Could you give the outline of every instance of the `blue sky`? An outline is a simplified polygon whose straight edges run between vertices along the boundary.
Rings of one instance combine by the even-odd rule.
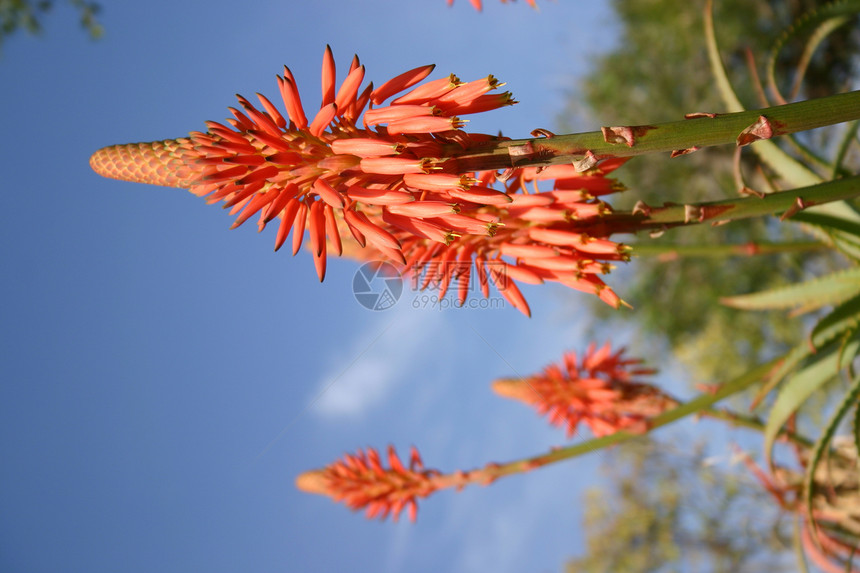
[[[462,0],[449,9],[442,0],[335,2],[104,2],[104,39],[89,42],[62,1],[45,23],[44,37],[16,36],[4,46],[0,65],[4,207],[0,228],[3,295],[0,368],[0,569],[14,572],[360,571],[553,571],[582,549],[580,492],[595,480],[599,454],[479,488],[439,493],[422,503],[417,524],[371,522],[322,497],[300,494],[293,485],[296,475],[361,447],[418,446],[427,465],[448,472],[533,455],[565,439],[526,408],[492,395],[488,385],[494,378],[535,372],[569,349],[584,348],[584,296],[555,287],[525,288],[535,316],[528,320],[512,308],[447,310],[424,308],[408,289],[394,309],[373,313],[358,305],[350,292],[356,263],[331,259],[325,284],[318,284],[309,254],[272,253],[273,231],[258,237],[251,225],[232,231],[226,213],[181,190],[100,179],[87,165],[90,154],[104,145],[178,137],[224,117],[235,93],[277,95],[275,77],[287,63],[296,75],[307,109],[315,108],[323,48],[330,43],[341,71],[357,52],[376,83],[427,62],[438,64],[432,79],[452,72],[467,80],[495,74],[521,103],[472,120],[469,129],[523,137],[535,127],[553,128],[567,94],[594,54],[610,48],[615,34],[605,2],[540,1],[540,10],[488,0],[482,15]]]

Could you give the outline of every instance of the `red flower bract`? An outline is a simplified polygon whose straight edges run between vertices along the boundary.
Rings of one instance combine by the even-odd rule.
[[[623,430],[630,432],[645,432],[648,428],[648,420],[675,405],[676,401],[654,386],[636,381],[637,377],[655,373],[653,369],[642,368],[642,360],[623,358],[624,349],[613,353],[609,343],[598,349],[592,344],[580,360],[574,352],[565,353],[562,364],[547,366],[542,373],[521,379],[500,379],[493,383],[493,390],[500,395],[518,400],[534,406],[540,414],[547,414],[552,425],[566,426],[568,437],[573,435],[580,421],[588,426],[597,437]]]
[[[404,466],[393,447],[389,445],[387,459],[389,468],[383,467],[379,453],[374,449],[360,450],[354,455],[346,454],[343,458],[322,469],[303,473],[296,480],[297,487],[305,492],[327,495],[337,502],[342,502],[353,510],[365,509],[367,517],[385,519],[390,513],[396,521],[403,510],[407,509],[410,520],[414,522],[417,516],[417,497],[426,497],[438,489],[432,478],[441,474],[434,470],[425,470],[416,447],[411,449],[409,468]]]

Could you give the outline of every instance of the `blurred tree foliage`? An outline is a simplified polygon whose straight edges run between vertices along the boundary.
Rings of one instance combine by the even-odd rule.
[[[52,0],[0,0],[0,47],[11,36],[20,30],[26,31],[32,34],[37,34],[41,32],[43,19],[56,3]],[[103,29],[97,20],[97,16],[101,9],[99,3],[83,0],[68,0],[66,1],[78,11],[81,25],[93,39],[99,38],[103,33]]]
[[[587,491],[585,502],[585,524],[587,553],[568,562],[566,568],[569,573],[603,573],[611,571],[630,573],[666,573],[678,571],[725,573],[791,570],[794,557],[791,550],[791,520],[782,519],[763,488],[748,475],[725,472],[707,464],[702,448],[692,448],[687,452],[672,452],[671,445],[645,438],[625,444],[611,453],[602,468],[612,477],[612,489]]]
[[[586,553],[568,562],[568,572],[770,571],[791,570],[794,562],[787,558],[786,524],[773,502],[752,479],[704,467],[701,450],[687,458],[670,453],[671,446],[644,440],[612,451],[610,481],[604,490],[589,492],[585,502]],[[609,282],[636,310],[630,314],[595,305],[601,331],[611,332],[633,317],[642,336],[636,353],[658,355],[667,349],[687,368],[689,382],[724,382],[803,338],[804,325],[781,311],[770,313],[737,311],[719,304],[719,297],[757,291],[784,284],[843,263],[837,256],[813,251],[802,254],[738,257],[642,257],[614,271]],[[612,52],[592,58],[592,70],[572,95],[562,126],[563,130],[592,130],[598,125],[627,125],[679,120],[688,112],[724,112],[707,57],[703,23],[704,1],[644,0],[612,0],[618,22],[618,42]],[[800,16],[825,3],[812,0],[718,0],[714,6],[717,41],[730,78],[743,104],[751,110],[762,106],[746,56],[749,50],[760,74],[775,42]],[[639,199],[650,205],[715,200],[736,195],[738,188],[733,175],[733,149],[714,148],[675,158],[650,156],[633,159],[616,174],[631,190],[612,200],[615,208],[630,209]],[[828,36],[812,58],[799,98],[817,97],[850,89],[860,53],[860,28],[855,20]],[[636,236],[630,243],[700,245],[810,239],[799,226],[771,220],[751,220],[718,227],[702,226],[671,230],[660,237]],[[787,94],[808,36],[792,37],[780,52],[776,70],[781,92]],[[749,187],[765,186],[752,153],[743,154],[742,169]],[[803,141],[820,152],[828,151],[825,138]]]
[[[756,291],[800,278],[809,264],[809,256],[783,255],[743,257],[682,257],[674,260],[645,256],[614,272],[609,281],[620,295],[635,307],[635,317],[658,347],[668,344],[692,374],[693,382],[726,380],[746,370],[750,365],[800,339],[802,331],[785,313],[766,314],[733,310],[719,304],[719,297]],[[688,112],[724,110],[707,58],[703,21],[704,1],[678,2],[671,0],[612,0],[619,24],[618,43],[612,52],[592,58],[592,70],[573,95],[563,119],[564,129],[594,129],[596,125],[627,125],[679,120]],[[738,194],[732,170],[732,149],[714,148],[675,158],[651,155],[634,159],[616,174],[631,190],[612,200],[616,208],[629,209],[639,199],[651,204],[716,200]],[[761,106],[745,55],[748,49],[761,70],[775,41],[796,19],[821,3],[813,0],[719,0],[714,4],[717,39],[730,77],[742,101],[750,110]],[[672,230],[655,239],[645,235],[632,238],[631,242],[697,245],[809,239],[796,226],[763,219],[736,223],[716,228],[703,226]],[[832,33],[816,53],[807,72],[803,98],[845,91],[858,53],[858,27],[849,25]],[[778,60],[777,77],[788,85],[806,38],[788,42]],[[762,188],[766,185],[755,169],[755,157],[749,151],[743,155],[747,185]],[[620,313],[597,308],[601,322],[621,320]]]

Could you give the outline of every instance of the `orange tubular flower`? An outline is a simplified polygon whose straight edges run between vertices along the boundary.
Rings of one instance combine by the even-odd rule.
[[[623,302],[598,276],[610,271],[612,262],[629,260],[627,247],[610,241],[599,219],[612,210],[598,197],[624,188],[605,176],[624,160],[605,160],[593,172],[579,173],[570,165],[510,169],[502,180],[495,171],[460,173],[456,156],[475,147],[505,141],[503,137],[463,132],[458,116],[515,104],[508,93],[490,93],[504,85],[492,76],[465,83],[454,75],[425,82],[434,66],[421,66],[395,77],[374,90],[372,84],[361,90],[366,72],[355,57],[343,82],[337,87],[334,59],[327,47],[322,66],[322,106],[313,118],[306,115],[294,76],[286,66],[278,84],[286,115],[269,100],[258,93],[259,107],[238,95],[241,109],[229,108],[233,116],[224,123],[206,122],[208,130],[184,138],[147,143],[110,146],[97,151],[89,161],[95,171],[107,177],[184,188],[212,203],[221,202],[236,218],[233,228],[256,216],[259,231],[278,218],[275,251],[283,245],[291,232],[294,255],[302,245],[306,229],[319,279],[324,279],[327,253],[344,254],[363,260],[388,260],[404,266],[413,276],[426,275],[424,284],[440,287],[440,299],[455,281],[459,304],[466,302],[474,263],[483,296],[488,296],[491,282],[511,304],[528,316],[530,309],[515,282],[539,283],[551,280],[595,295],[616,308]],[[416,207],[401,207],[415,201]]]
[[[613,353],[608,343],[598,350],[593,343],[579,361],[575,352],[564,354],[562,365],[550,365],[540,374],[521,379],[501,379],[494,382],[492,388],[497,394],[533,405],[541,415],[547,414],[552,425],[566,426],[568,438],[573,435],[579,422],[583,422],[598,437],[614,433],[618,431],[647,432],[649,419],[676,405],[676,401],[652,385],[634,381],[636,377],[654,374],[656,370],[641,368],[642,360],[623,358],[623,349]]]
[[[379,453],[374,449],[360,450],[354,455],[346,454],[343,458],[322,469],[302,473],[296,480],[297,487],[302,491],[329,496],[336,502],[342,502],[353,510],[365,509],[367,517],[385,519],[390,513],[396,522],[402,510],[407,509],[410,520],[414,522],[417,516],[417,505],[416,498],[428,496],[438,489],[439,485],[434,483],[433,478],[441,474],[436,470],[425,470],[417,449],[413,447],[411,451],[409,467],[404,467],[393,446],[388,446],[388,469],[382,466]]]
[[[376,90],[370,85],[360,92],[365,70],[355,59],[345,81],[336,89],[334,58],[327,47],[323,61],[321,109],[309,122],[292,74],[288,67],[278,80],[286,117],[265,97],[258,94],[261,109],[239,95],[240,109],[229,108],[234,117],[225,123],[207,122],[208,132],[194,132],[187,138],[142,144],[110,146],[97,151],[90,160],[93,169],[104,176],[133,181],[186,188],[212,202],[222,201],[238,215],[234,228],[258,213],[260,230],[277,217],[282,219],[276,243],[276,250],[292,228],[295,250],[300,246],[305,228],[320,235],[319,228],[340,232],[344,225],[354,234],[386,237],[382,244],[389,249],[400,250],[400,242],[386,240],[392,235],[381,220],[385,207],[366,202],[348,191],[356,186],[383,196],[386,192],[409,193],[414,201],[424,190],[411,188],[403,182],[406,173],[427,173],[440,170],[445,157],[437,157],[444,144],[462,150],[473,144],[472,137],[456,129],[463,124],[456,115],[515,103],[507,97],[496,98],[491,106],[482,106],[484,92],[498,85],[491,76],[483,82],[485,89],[475,88],[475,83],[463,84],[454,76],[413,89],[388,106],[367,111],[374,126],[369,128],[367,116],[363,128],[356,121],[370,101],[378,104],[424,80],[434,67],[422,66],[394,78]],[[325,249],[315,248],[313,252],[321,281],[324,273]],[[314,209],[314,204],[320,200],[333,209]],[[442,109],[435,104],[440,96],[447,96]],[[475,142],[485,144],[489,136],[480,135]],[[346,216],[347,211],[361,216]]]
[[[590,222],[598,229],[602,215],[611,212],[611,208],[595,197],[624,189],[605,175],[624,163],[616,159],[602,164],[599,174],[580,174],[571,166],[555,166],[542,170],[531,168],[514,170],[503,192],[492,188],[498,181],[495,172],[461,175],[438,173],[403,174],[404,186],[421,193],[421,203],[457,205],[447,213],[420,213],[417,207],[408,218],[396,205],[383,212],[383,220],[393,228],[406,259],[403,270],[411,275],[416,286],[435,288],[440,299],[456,284],[458,305],[463,305],[474,283],[473,260],[483,296],[489,296],[488,284],[492,283],[509,303],[528,316],[531,311],[516,282],[535,284],[554,282],[595,295],[617,309],[624,301],[599,277],[612,269],[612,262],[629,260],[629,247],[588,233]],[[385,254],[366,249],[352,252],[353,257],[368,261],[383,258]],[[539,186],[548,177],[554,177],[551,191],[540,191]],[[535,187],[531,194],[521,194],[527,185]],[[576,233],[569,229],[573,220],[579,225]]]

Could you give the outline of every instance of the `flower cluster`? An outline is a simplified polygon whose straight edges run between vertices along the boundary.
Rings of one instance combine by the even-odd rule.
[[[640,433],[648,431],[648,420],[674,406],[678,403],[654,386],[635,381],[635,377],[655,374],[655,370],[640,367],[642,360],[623,358],[624,349],[613,353],[608,343],[599,349],[592,343],[580,360],[574,351],[564,354],[562,365],[549,365],[542,373],[522,379],[500,379],[493,383],[493,390],[502,396],[522,401],[535,407],[541,415],[547,414],[552,425],[566,426],[568,437],[572,436],[581,421],[598,437],[621,431]]]
[[[327,47],[322,66],[322,107],[309,121],[290,68],[277,78],[286,116],[265,96],[258,94],[259,108],[239,95],[240,109],[230,108],[233,116],[225,123],[207,122],[208,132],[192,132],[188,138],[106,147],[93,154],[90,165],[100,174],[121,179],[186,188],[212,203],[221,202],[237,216],[233,228],[256,216],[259,230],[279,219],[274,248],[278,251],[291,232],[293,255],[300,249],[307,231],[318,277],[324,279],[327,253],[394,262],[446,290],[453,279],[459,281],[458,297],[463,304],[474,265],[485,298],[491,281],[510,303],[527,315],[530,311],[515,282],[539,283],[552,280],[594,294],[616,308],[623,302],[598,276],[610,271],[612,261],[628,261],[627,247],[607,239],[599,218],[612,210],[598,197],[624,188],[605,175],[622,163],[611,159],[584,173],[571,165],[513,168],[500,175],[495,171],[463,171],[457,158],[473,149],[503,142],[503,137],[463,132],[462,115],[483,112],[516,103],[493,75],[468,83],[451,76],[424,82],[434,66],[422,66],[399,75],[374,90],[372,83],[361,89],[366,69],[354,58],[344,81],[337,86],[334,58]],[[545,181],[553,181],[551,189],[539,190]],[[578,231],[569,229],[574,220]]]
[[[615,309],[624,302],[599,276],[612,270],[611,261],[629,261],[629,247],[588,231],[588,220],[594,221],[596,228],[604,214],[611,212],[611,207],[598,197],[621,190],[623,186],[604,176],[622,164],[623,160],[608,160],[591,174],[579,173],[573,165],[555,165],[544,169],[528,168],[513,170],[515,176],[505,181],[506,199],[484,204],[462,198],[465,193],[462,188],[424,190],[431,204],[441,207],[457,200],[455,210],[410,220],[400,214],[406,211],[417,214],[425,203],[420,201],[383,214],[384,219],[392,223],[406,258],[402,271],[412,274],[420,288],[434,287],[441,299],[455,282],[458,302],[462,305],[470,291],[470,284],[476,280],[484,297],[489,297],[489,283],[493,284],[511,305],[529,316],[531,310],[516,283],[538,284],[554,282],[595,295]],[[499,181],[494,171],[479,172],[478,187],[486,190]],[[349,254],[362,260],[374,260],[385,256],[373,250],[353,251]],[[551,179],[551,190],[541,191],[538,184]],[[570,226],[574,220],[580,225],[574,232]],[[533,186],[532,192],[524,193],[527,183]]]
[[[564,370],[557,366],[549,366],[543,374],[525,379],[496,381],[493,386],[498,393],[533,404],[543,413],[550,412],[551,422],[558,424],[566,423],[571,435],[579,421],[584,421],[598,437],[624,429],[629,432],[647,432],[647,420],[677,403],[652,386],[633,381],[635,377],[653,374],[653,370],[642,368],[640,360],[623,358],[623,350],[613,353],[608,344],[598,350],[593,344],[579,361],[574,353],[564,355]],[[489,463],[481,468],[468,471],[459,470],[445,474],[438,471],[425,469],[417,450],[412,447],[408,469],[401,461],[393,447],[389,445],[387,458],[389,467],[384,467],[379,453],[372,447],[347,456],[323,468],[303,473],[296,480],[297,487],[303,491],[327,496],[355,510],[365,509],[367,517],[384,519],[390,514],[396,519],[405,508],[411,520],[417,519],[417,498],[424,498],[439,490],[453,487],[458,491],[469,485],[489,485],[501,477],[529,471],[574,455],[575,448],[569,449],[566,455],[559,455],[560,449],[553,449],[550,453],[503,464]]]
[[[354,455],[346,454],[343,458],[322,469],[303,473],[296,480],[297,487],[305,492],[327,495],[337,502],[342,502],[353,510],[365,509],[367,517],[384,519],[390,514],[396,522],[402,510],[407,509],[410,520],[414,522],[417,516],[417,505],[416,498],[428,496],[438,489],[432,478],[441,474],[434,470],[425,470],[417,448],[411,448],[409,468],[404,466],[393,447],[389,445],[387,457],[389,468],[383,468],[378,451],[374,449],[360,450]]]

